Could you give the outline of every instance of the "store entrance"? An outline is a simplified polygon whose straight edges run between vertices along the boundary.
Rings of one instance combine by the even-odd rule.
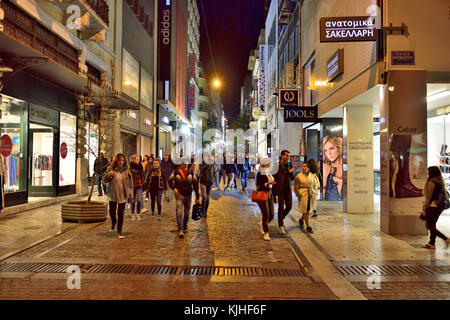
[[[55,143],[57,139],[55,139],[57,134],[56,129],[38,124],[30,124],[29,159],[29,178],[28,193],[30,197],[56,197],[56,178],[58,170],[57,162],[59,158],[55,154],[55,150],[57,153],[58,147]]]

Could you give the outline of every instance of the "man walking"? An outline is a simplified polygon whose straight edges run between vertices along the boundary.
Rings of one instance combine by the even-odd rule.
[[[242,191],[245,192],[247,187],[248,179],[248,175],[251,168],[250,161],[249,163],[249,158],[246,156],[243,164],[238,164],[238,168],[241,173],[241,179]]]
[[[211,162],[209,157],[206,153],[204,156],[206,158],[200,166],[200,185],[201,193],[202,201],[201,199],[203,218],[207,219],[207,213],[209,205],[210,197],[211,186],[212,186],[216,177],[215,174],[214,164],[208,164]]]
[[[185,162],[181,162],[179,168],[174,170],[168,181],[170,187],[174,192],[176,200],[176,215],[179,234],[178,235],[180,239],[184,238],[184,233],[187,229],[192,198],[192,191],[194,191],[196,198],[195,203],[200,204],[199,187],[199,182],[197,176],[190,170]],[[182,216],[184,211],[184,217]]]
[[[98,189],[98,194],[99,196],[103,196],[103,192],[106,193],[106,185],[104,181],[103,182],[103,177],[109,164],[109,161],[104,157],[104,153],[100,151],[99,157],[95,160],[94,165],[94,171],[96,176],[96,180]],[[103,190],[102,187],[102,183],[103,185]]]
[[[289,213],[292,207],[292,203],[291,182],[295,178],[293,174],[294,170],[289,162],[290,152],[287,150],[283,150],[281,153],[279,168],[278,172],[275,174],[274,178],[276,182],[275,186],[277,195],[275,199],[275,203],[279,202],[278,203],[278,222],[281,234],[285,235],[284,219]]]
[[[171,159],[168,152],[164,152],[163,156],[163,160],[161,162],[160,166],[162,171],[163,171],[166,178],[166,179],[170,179],[169,178],[176,167],[176,166]],[[170,202],[169,194],[168,190],[164,190],[165,200],[168,202]],[[165,181],[165,182],[167,186],[167,181]]]

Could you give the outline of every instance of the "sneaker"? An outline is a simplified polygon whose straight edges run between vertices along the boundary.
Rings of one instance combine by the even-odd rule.
[[[141,214],[143,214],[148,211],[150,211],[146,208],[144,208],[141,210]]]
[[[445,248],[446,250],[449,246],[450,242],[450,238],[447,238],[447,240],[445,240]]]
[[[145,202],[148,202],[149,200],[149,198],[145,198]]]
[[[141,221],[142,220],[140,216],[141,215],[138,215],[138,219],[136,220]]]
[[[179,238],[182,239],[184,238],[184,234],[183,231],[180,231],[178,235]]]
[[[158,215],[158,220],[162,220],[162,219],[161,215]]]
[[[119,239],[124,239],[125,238],[121,233],[119,236]]]
[[[286,227],[282,226],[279,228],[280,234],[285,235],[286,235],[285,228]]]
[[[313,231],[311,227],[307,227],[306,230],[307,232],[312,234],[313,232]]]
[[[113,227],[111,230],[110,228],[110,232],[114,232],[114,231]]]
[[[131,220],[134,221],[136,220],[136,218],[134,214],[132,214],[132,216]]]
[[[302,231],[304,228],[304,222],[301,218],[299,221],[299,226]]]
[[[183,229],[186,233],[187,230],[187,226],[183,226]]]
[[[310,217],[312,218],[316,218],[319,216],[315,213]]]
[[[428,248],[426,249],[434,250],[436,247],[435,246],[428,243],[421,246],[424,248]]]
[[[270,241],[271,240],[268,232],[266,233],[265,233],[263,238],[264,238],[265,241]]]

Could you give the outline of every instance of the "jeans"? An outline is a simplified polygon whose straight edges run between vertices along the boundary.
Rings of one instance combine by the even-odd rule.
[[[272,194],[272,190],[270,190],[269,193],[268,197],[268,201],[264,202],[258,202],[258,205],[262,213],[262,225],[264,232],[268,232],[269,231],[268,224],[269,223],[273,220],[274,216],[274,203]]]
[[[216,178],[213,185],[215,187],[220,188],[220,180],[221,176],[220,171],[216,171],[215,175],[216,177]]]
[[[429,244],[434,245],[435,245],[435,241],[437,236],[444,240],[444,242],[448,238],[438,230],[436,229],[436,225],[442,211],[439,208],[435,207],[428,207],[426,210],[426,226],[428,230],[429,228],[430,234],[430,239]]]
[[[142,186],[138,187],[134,187],[133,200],[131,206],[131,213],[134,214],[135,212],[136,204],[137,202],[137,214],[140,214],[143,207],[142,200]]]
[[[279,194],[278,195],[278,223],[279,227],[285,226],[284,225],[284,219],[289,213],[292,208],[292,193],[290,191]]]
[[[103,174],[97,174],[96,172],[96,179],[98,190],[98,195],[101,196],[102,196],[102,183],[103,185],[103,191],[106,195],[106,185],[104,181],[103,180]]]
[[[178,230],[179,232],[183,230],[183,229],[187,229],[187,225],[189,217],[190,210],[192,198],[192,196],[190,193],[188,196],[184,196],[180,194],[176,197],[176,214]],[[183,214],[184,212],[184,216],[183,218]]]
[[[117,213],[117,218],[118,216],[117,223],[117,231],[120,235],[122,233],[122,229],[124,217],[125,205],[127,203],[121,203],[117,204],[116,202],[109,202],[109,212],[112,224],[111,229],[114,229],[116,224],[116,211]]]
[[[203,217],[206,218],[210,200],[210,194],[211,186],[201,184],[200,187],[201,192],[202,200],[201,202],[202,206]]]
[[[228,173],[227,176],[228,176],[228,180],[227,187],[232,187],[232,185],[234,181],[234,173]]]
[[[150,191],[151,201],[151,207],[152,213],[154,213],[155,207],[155,199],[157,203],[158,215],[161,215],[162,207],[161,203],[162,195],[162,191],[164,190],[158,189],[156,190],[152,190]]]
[[[246,171],[242,172],[241,176],[241,180],[242,188],[245,190],[247,188],[248,178],[248,172],[249,171],[245,172]]]
[[[227,185],[226,184],[226,179],[227,175],[224,171],[220,171],[219,176],[219,189],[220,187],[220,183],[222,179],[223,181],[224,189]]]

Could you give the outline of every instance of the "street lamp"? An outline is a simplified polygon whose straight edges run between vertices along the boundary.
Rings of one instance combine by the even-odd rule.
[[[219,89],[221,87],[221,83],[220,80],[216,79],[215,79],[213,83],[213,86],[217,89]]]

